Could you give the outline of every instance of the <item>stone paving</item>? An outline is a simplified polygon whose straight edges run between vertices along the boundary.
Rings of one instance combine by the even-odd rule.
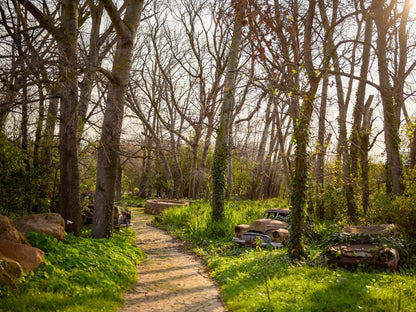
[[[205,267],[201,260],[186,251],[183,242],[174,238],[163,231],[151,225],[152,216],[145,214],[143,208],[133,209],[133,228],[138,236],[137,246],[147,254],[147,259],[143,260],[138,267],[138,282],[132,291],[125,296],[125,306],[119,310],[125,312],[131,312],[135,311],[146,312],[221,312],[226,311],[223,305],[218,287],[206,272]]]

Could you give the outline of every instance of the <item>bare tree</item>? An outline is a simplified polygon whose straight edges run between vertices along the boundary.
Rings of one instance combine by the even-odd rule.
[[[60,119],[60,187],[61,191],[60,202],[60,211],[64,219],[68,221],[66,231],[73,232],[77,235],[81,235],[81,215],[79,193],[78,145],[78,89],[77,69],[78,45],[78,0],[65,0],[61,2],[61,9],[60,24],[56,25],[47,15],[48,9],[40,10],[33,2],[24,0],[19,0],[19,3],[25,7],[36,19],[40,25],[48,31],[58,43],[60,54],[60,68],[61,82],[59,91],[59,95],[61,100]]]
[[[400,82],[396,82],[396,86],[397,94],[390,80],[388,51],[388,34],[390,23],[386,22],[392,18],[393,9],[397,1],[392,1],[386,5],[384,1],[374,0],[372,3],[372,9],[374,13],[374,19],[377,31],[377,50],[380,92],[383,106],[384,124],[384,136],[386,148],[387,162],[386,166],[387,184],[387,191],[401,196],[403,189],[401,182],[402,167],[399,150],[400,140],[399,132],[401,105],[403,105],[403,82],[405,73],[406,61],[406,42],[405,28],[408,12],[410,8],[410,1],[406,1],[402,13],[402,18],[400,45],[401,53],[398,66],[399,71],[402,75]]]
[[[129,80],[135,41],[143,7],[144,0],[137,0],[127,1],[127,3],[123,18],[111,0],[103,0],[104,6],[112,22],[117,34],[117,45],[113,61],[113,65],[110,79],[102,130],[100,147],[98,151],[97,168],[97,175],[92,235],[96,238],[112,237],[113,223],[113,210],[115,191],[115,185],[119,160],[119,151],[121,131],[124,109],[126,91]]]
[[[227,171],[227,167],[229,148],[229,139],[233,113],[235,90],[235,84],[237,73],[238,63],[242,38],[242,31],[245,15],[246,5],[246,1],[234,1],[233,6],[235,10],[235,17],[232,40],[227,63],[227,71],[224,83],[223,100],[220,116],[220,122],[217,131],[217,135],[214,156],[212,171],[213,179],[213,189],[212,212],[213,220],[219,221],[224,219],[224,204],[226,184],[226,180],[225,175]]]
[[[291,197],[291,236],[289,242],[289,255],[293,258],[300,258],[303,254],[303,245],[302,245],[305,203],[307,176],[307,170],[308,156],[307,147],[309,139],[309,126],[314,105],[315,96],[318,88],[320,77],[318,76],[314,66],[312,54],[312,46],[313,42],[312,37],[313,21],[315,13],[316,4],[316,0],[310,0],[309,3],[305,20],[304,40],[305,44],[304,49],[304,60],[306,72],[309,83],[309,88],[304,95],[303,102],[295,121],[293,135],[293,139],[295,143],[294,164],[294,173],[292,182]]]

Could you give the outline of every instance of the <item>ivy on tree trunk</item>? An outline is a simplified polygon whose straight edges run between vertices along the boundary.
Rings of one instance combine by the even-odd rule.
[[[235,84],[238,66],[239,55],[242,38],[242,28],[245,15],[245,9],[246,5],[245,1],[233,1],[233,5],[235,10],[235,17],[232,40],[228,58],[227,71],[224,83],[224,98],[221,110],[219,127],[218,128],[212,170],[213,184],[212,216],[214,221],[222,221],[225,217],[224,206],[226,186],[227,180],[226,180],[228,156],[229,150],[230,134],[232,119],[234,102]]]

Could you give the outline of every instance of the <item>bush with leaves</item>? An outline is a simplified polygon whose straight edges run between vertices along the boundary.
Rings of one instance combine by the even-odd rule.
[[[416,209],[415,205],[416,199],[416,169],[408,169],[404,171],[404,175],[402,180],[404,184],[404,191],[403,195],[395,198],[392,209],[394,213],[395,217],[395,222],[398,226],[400,230],[408,236],[408,238],[412,239],[416,238]]]
[[[45,196],[53,185],[54,171],[40,168],[34,168],[31,164],[30,158],[27,151],[22,150],[12,142],[2,133],[0,135],[0,213],[8,216],[13,217],[32,212],[40,212],[47,211],[50,206],[50,200],[52,199]]]
[[[0,133],[0,210],[0,214],[4,214],[9,216],[14,211],[24,208],[24,199],[25,189],[27,177],[27,173],[24,160],[24,156],[20,149],[7,139],[7,138],[4,134]]]

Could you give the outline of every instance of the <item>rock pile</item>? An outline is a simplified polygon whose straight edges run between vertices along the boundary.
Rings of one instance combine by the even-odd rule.
[[[14,221],[5,216],[0,215],[0,282],[16,287],[13,278],[20,278],[24,271],[34,271],[39,265],[44,263],[44,252],[41,250],[30,245],[24,235],[30,232],[34,232],[43,233],[47,235],[51,235],[61,241],[64,239],[65,231],[65,223],[63,218],[57,213],[45,213],[41,214],[24,216]]]

